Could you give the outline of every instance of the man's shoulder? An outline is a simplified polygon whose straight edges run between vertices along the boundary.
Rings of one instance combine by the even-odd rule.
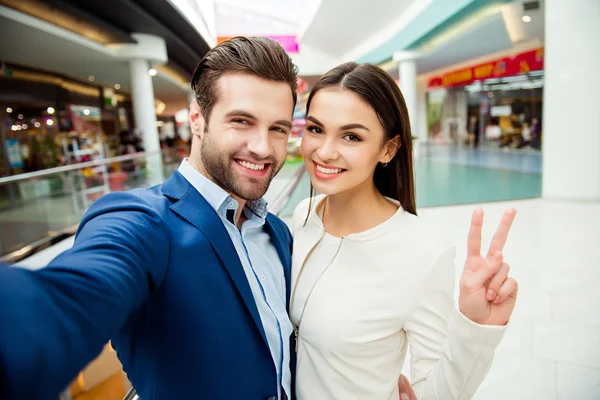
[[[151,188],[137,188],[125,191],[112,192],[105,195],[93,203],[92,207],[96,207],[104,205],[111,205],[124,208],[127,208],[133,205],[140,205],[155,206],[168,200],[162,193],[162,184]]]
[[[163,221],[171,202],[168,198],[163,195],[161,185],[147,189],[139,188],[125,191],[111,192],[101,197],[92,204],[83,217],[80,225],[83,225],[91,220],[101,216],[107,217],[116,216],[121,216],[127,220],[134,221],[149,220],[158,220]]]

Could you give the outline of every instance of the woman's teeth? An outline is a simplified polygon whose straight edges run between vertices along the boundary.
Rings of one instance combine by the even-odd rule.
[[[316,163],[316,167],[319,172],[327,174],[336,174],[342,172],[342,169],[335,169],[325,168],[317,164]]]

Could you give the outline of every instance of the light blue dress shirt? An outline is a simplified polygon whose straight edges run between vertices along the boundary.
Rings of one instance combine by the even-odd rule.
[[[217,212],[228,232],[235,247],[247,278],[256,303],[276,369],[278,382],[278,399],[282,398],[281,388],[282,386],[290,399],[291,389],[290,353],[289,338],[294,330],[286,309],[286,284],[282,263],[269,235],[263,228],[267,212],[267,204],[263,199],[253,202],[248,202],[243,211],[247,219],[239,230],[235,224],[227,219],[227,211],[232,210],[234,222],[240,205],[226,191],[196,170],[184,159],[178,170],[187,181],[198,191]]]

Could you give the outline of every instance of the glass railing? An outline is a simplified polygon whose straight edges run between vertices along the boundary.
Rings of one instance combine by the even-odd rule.
[[[82,216],[92,203],[106,193],[150,186],[160,182],[162,178],[170,175],[178,165],[170,164],[162,166],[162,175],[156,166],[160,164],[160,154],[137,153],[118,157],[71,165],[35,172],[0,178],[0,261],[14,263],[73,234]]]

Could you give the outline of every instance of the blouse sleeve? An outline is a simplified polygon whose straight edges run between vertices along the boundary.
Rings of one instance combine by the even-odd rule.
[[[437,258],[424,281],[422,287],[404,326],[410,350],[411,377],[413,389],[418,400],[438,400],[469,399],[473,396],[487,374],[491,365],[495,349],[502,339],[506,327],[480,325],[471,321],[460,312],[454,301],[455,273],[454,261],[455,251],[454,247],[449,247]]]

